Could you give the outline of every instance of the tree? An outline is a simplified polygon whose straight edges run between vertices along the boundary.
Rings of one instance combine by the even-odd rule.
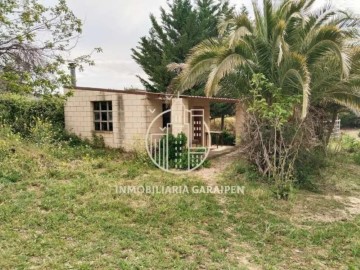
[[[360,111],[360,65],[358,19],[345,12],[334,10],[328,5],[321,9],[312,12],[314,0],[284,0],[277,6],[270,0],[263,0],[263,11],[254,2],[253,7],[255,19],[251,20],[246,12],[235,13],[229,18],[222,21],[219,26],[221,37],[204,40],[193,48],[182,67],[182,71],[172,82],[172,88],[178,91],[184,91],[200,84],[205,84],[205,93],[209,96],[217,94],[221,91],[230,92],[235,97],[240,97],[247,107],[246,131],[243,135],[243,145],[246,149],[245,154],[258,169],[261,174],[273,180],[277,188],[276,193],[278,197],[287,197],[297,170],[302,169],[298,158],[301,151],[308,155],[318,146],[317,136],[326,147],[332,128],[328,129],[326,136],[322,136],[322,126],[331,111],[333,123],[339,107],[343,106]]]
[[[334,10],[327,6],[315,12],[310,11],[314,1],[309,0],[299,1],[284,0],[279,6],[274,6],[271,0],[263,0],[264,10],[260,10],[255,3],[253,7],[255,18],[254,23],[244,11],[238,14],[234,13],[230,19],[224,20],[220,23],[221,37],[204,40],[192,49],[183,66],[183,70],[173,82],[174,87],[181,92],[198,84],[206,83],[205,90],[206,95],[217,94],[222,85],[229,85],[232,79],[243,81],[243,78],[251,79],[251,74],[258,73],[264,74],[269,80],[288,94],[302,93],[302,118],[306,118],[311,98],[314,105],[330,101],[334,103],[350,107],[355,110],[360,109],[360,98],[358,86],[359,64],[359,50],[354,41],[359,37],[357,28],[359,21],[347,13]],[[249,83],[245,83],[241,90],[244,95],[249,88]]]
[[[56,5],[48,7],[42,4],[37,0],[27,0],[23,1],[11,0],[6,0],[0,2],[0,91],[50,93],[57,89],[63,85],[70,85],[70,79],[63,67],[69,61],[64,57],[75,47],[78,38],[82,31],[82,23],[68,7],[65,0],[59,0]],[[94,65],[89,55],[80,56],[70,61],[82,70],[84,64]],[[94,51],[102,51],[99,47]]]
[[[225,116],[230,115],[234,115],[235,109],[235,108],[234,104],[226,103],[212,103],[210,109],[211,113],[211,117],[214,118],[220,117],[221,120],[220,127],[221,130],[224,130],[225,126]]]
[[[175,73],[168,71],[167,66],[172,62],[183,63],[190,49],[204,39],[211,37],[216,37],[218,34],[217,27],[217,23],[220,17],[228,14],[232,9],[227,1],[223,2],[212,0],[197,0],[194,6],[190,0],[176,0],[168,3],[169,10],[168,12],[161,8],[161,15],[160,22],[152,15],[150,15],[152,26],[147,37],[142,37],[137,47],[132,50],[132,56],[148,76],[148,80],[138,76],[146,89],[155,92],[166,92],[171,80],[175,77]]]

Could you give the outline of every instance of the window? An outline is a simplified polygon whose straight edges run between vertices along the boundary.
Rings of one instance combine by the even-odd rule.
[[[93,102],[94,110],[94,123],[95,131],[113,131],[113,127],[112,108],[112,102],[110,101],[101,101],[97,102]]]

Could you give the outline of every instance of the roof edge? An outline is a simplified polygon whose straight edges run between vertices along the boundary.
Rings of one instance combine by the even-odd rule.
[[[64,88],[70,90],[91,91],[97,91],[114,93],[123,94],[145,95],[152,96],[162,97],[163,98],[172,97],[176,96],[173,94],[163,93],[149,92],[145,90],[137,89],[127,89],[123,90],[117,89],[112,89],[89,87],[82,87],[78,86],[74,87],[72,86],[64,87]],[[185,98],[202,99],[209,100],[215,102],[232,103],[236,103],[241,102],[239,101],[241,100],[232,98],[214,97],[198,96],[184,95],[179,95],[180,98]]]

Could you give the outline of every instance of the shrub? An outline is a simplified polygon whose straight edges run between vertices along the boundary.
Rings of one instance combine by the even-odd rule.
[[[223,145],[235,145],[235,138],[234,134],[231,133],[227,131],[223,131],[222,136],[222,141]]]
[[[181,168],[186,168],[182,166],[182,158],[186,155],[187,155],[185,150],[186,150],[187,137],[184,133],[180,133],[175,137],[174,135],[170,134],[169,133],[168,137],[164,136],[161,139],[159,145],[160,150],[154,150],[162,152],[163,150],[163,145],[169,144],[168,145],[168,155],[169,167],[176,168],[174,167]],[[157,156],[157,160],[155,161],[159,162],[160,156]],[[165,141],[168,140],[167,142]]]
[[[350,153],[360,152],[360,141],[348,135],[343,135],[340,142],[342,149]]]
[[[174,161],[179,158],[175,154],[180,152],[178,151],[180,148],[185,152],[187,142],[187,138],[185,134],[184,133],[180,133],[175,137],[174,135],[170,134],[168,136],[168,149],[169,161]],[[164,142],[165,144],[166,142],[166,136],[165,136],[161,139],[160,144],[161,148]]]
[[[184,149],[182,153],[181,159],[178,159],[178,164],[177,168],[186,169],[190,168],[191,169],[195,168],[196,167],[200,165],[198,164],[202,162],[202,159],[197,159],[194,155],[192,156],[193,158],[189,160],[188,157],[188,149]],[[198,154],[203,154],[204,152],[204,150],[202,149],[198,149],[195,151],[200,153]],[[203,167],[204,165],[204,163],[208,167],[209,163],[205,163],[205,160],[202,164]]]
[[[59,136],[58,137],[58,132],[55,131],[55,129],[51,123],[45,120],[43,120],[39,118],[37,118],[35,124],[30,129],[30,139],[34,142],[39,145],[45,144],[49,144],[54,143]]]
[[[281,88],[279,88],[268,80],[263,74],[255,74],[252,79],[251,84],[252,89],[250,90],[251,96],[246,104],[247,108],[247,119],[242,143],[245,150],[244,153],[247,159],[251,164],[255,165],[260,173],[274,183],[277,198],[288,198],[292,183],[294,180],[294,165],[299,151],[305,143],[304,139],[306,137],[303,121],[289,121],[294,115],[294,110],[301,102],[301,95],[288,95],[283,93]]]
[[[0,164],[10,155],[16,152],[16,146],[20,139],[19,135],[14,134],[8,126],[0,124]]]
[[[59,140],[62,141],[67,142],[67,144],[71,147],[86,146],[90,146],[90,142],[87,141],[80,138],[80,137],[75,134],[64,131],[59,134]]]
[[[130,179],[134,179],[138,176],[140,175],[140,171],[138,167],[138,166],[130,164],[128,166],[127,172],[125,176],[126,178]]]
[[[356,153],[353,158],[354,158],[354,162],[358,165],[360,165],[360,152],[358,153]]]
[[[47,121],[59,129],[64,129],[64,107],[65,97],[58,96],[54,95],[50,96],[43,96],[39,98],[7,93],[7,94],[0,94],[0,120],[3,124],[7,124],[11,128],[13,132],[17,133],[24,137],[29,136],[32,128],[36,125],[36,121],[39,119]]]
[[[341,124],[342,127],[345,128],[360,128],[360,117],[355,115],[353,112],[345,112],[340,114]]]
[[[168,160],[170,168],[182,169],[193,168],[198,166],[202,159],[197,159],[195,158],[190,160],[190,165],[188,158],[188,150],[186,146],[187,144],[187,136],[183,133],[179,133],[176,137],[170,133],[168,136]],[[162,153],[163,147],[166,143],[166,136],[163,136],[159,144],[159,148],[153,150],[153,152],[157,151]],[[161,157],[159,155],[156,157],[158,164]],[[209,166],[210,163],[205,163],[205,162],[201,165],[205,166]],[[205,151],[202,149],[197,149],[197,150],[200,153]]]
[[[99,135],[98,135],[94,132],[93,131],[92,136],[91,145],[95,148],[104,148],[106,147],[105,142],[103,136]]]
[[[295,176],[296,184],[301,187],[310,189],[314,189],[314,184],[312,181],[313,176],[319,175],[321,169],[327,165],[326,153],[323,147],[319,145],[319,147],[312,149],[312,151],[304,150],[300,150],[297,160],[295,162]]]
[[[229,145],[235,145],[235,135],[232,133],[228,131],[224,130],[220,135],[218,134],[211,134],[211,140],[212,144]]]

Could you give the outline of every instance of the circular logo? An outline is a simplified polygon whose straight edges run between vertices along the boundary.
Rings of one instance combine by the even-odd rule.
[[[153,119],[148,128],[145,141],[147,153],[154,164],[159,168],[164,171],[176,174],[186,173],[195,170],[201,166],[209,155],[211,143],[210,131],[208,126],[205,121],[204,109],[184,109],[176,111],[167,110],[159,114]],[[149,111],[153,113],[155,111]]]

